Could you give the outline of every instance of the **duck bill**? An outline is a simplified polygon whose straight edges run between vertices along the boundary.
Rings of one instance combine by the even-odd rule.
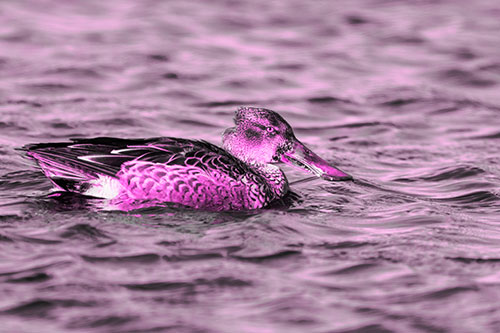
[[[296,139],[292,151],[286,153],[282,156],[281,161],[287,164],[299,167],[300,169],[308,171],[323,179],[332,181],[351,180],[352,177],[335,167],[331,165],[316,154],[299,141]]]

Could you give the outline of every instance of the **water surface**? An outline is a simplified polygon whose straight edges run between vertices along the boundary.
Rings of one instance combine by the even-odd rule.
[[[494,1],[384,1],[380,0],[296,1],[91,1],[79,2],[20,0],[0,3],[0,332],[498,332],[500,328],[500,93],[500,5]],[[285,169],[299,198],[264,210],[235,213],[214,213],[159,207],[127,213],[94,209],[99,202],[73,196],[49,197],[50,182],[14,148],[30,143],[66,140],[71,137],[113,136],[128,137],[174,136],[204,139],[219,144],[222,131],[232,124],[233,111],[240,105],[263,106],[280,112],[294,127],[297,137],[326,159],[357,178],[354,182],[327,182],[289,168]]]

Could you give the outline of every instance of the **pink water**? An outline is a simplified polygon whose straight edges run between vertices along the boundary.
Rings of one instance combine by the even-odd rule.
[[[0,280],[0,332],[500,332],[500,4],[496,1],[391,1],[387,0],[287,1],[250,0],[184,1],[88,1],[23,0],[0,2]],[[14,149],[25,144],[96,136],[149,137],[163,135],[205,139],[220,145],[221,132],[230,125],[234,110],[242,104],[276,109],[294,127],[297,137],[325,159],[356,178],[356,182],[300,181],[308,176],[288,167],[286,171],[300,200],[262,211],[246,213],[212,213],[166,208],[152,208],[129,213],[95,210],[95,202],[72,196],[55,199],[47,196],[51,183]]]

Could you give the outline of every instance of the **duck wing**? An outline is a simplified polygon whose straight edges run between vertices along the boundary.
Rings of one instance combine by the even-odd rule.
[[[69,142],[30,144],[22,148],[30,158],[35,159],[46,175],[50,178],[62,178],[77,181],[81,181],[98,178],[103,175],[114,177],[120,170],[123,163],[130,161],[145,161],[169,165],[196,166],[210,174],[214,169],[235,179],[248,172],[248,168],[240,161],[222,149],[206,141],[185,139],[169,137],[161,137],[142,139],[124,139],[105,137],[86,139],[73,139]]]

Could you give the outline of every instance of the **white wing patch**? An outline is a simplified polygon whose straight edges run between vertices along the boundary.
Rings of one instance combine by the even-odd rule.
[[[89,181],[88,183],[90,186],[88,190],[83,193],[85,195],[97,197],[101,198],[112,199],[118,196],[122,188],[122,186],[119,181],[115,178],[107,176],[99,176],[99,178]]]

